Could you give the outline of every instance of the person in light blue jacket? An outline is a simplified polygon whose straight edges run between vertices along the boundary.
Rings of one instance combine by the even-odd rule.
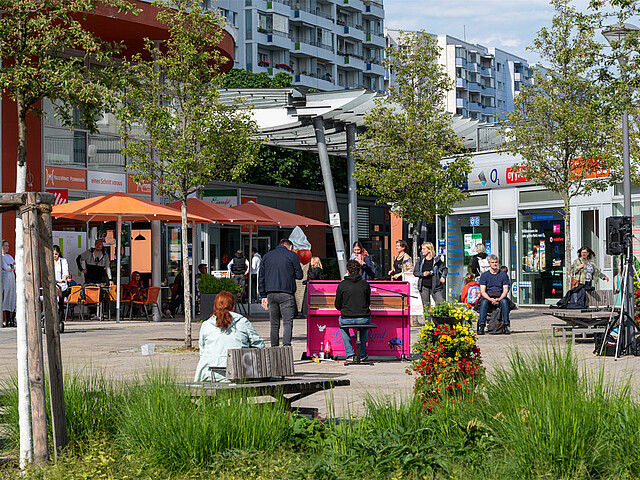
[[[197,367],[194,382],[209,381],[226,381],[227,349],[250,348],[264,348],[265,344],[248,319],[233,311],[235,304],[235,296],[227,291],[220,291],[214,301],[214,314],[202,324],[199,337],[200,360]],[[213,370],[208,369],[215,366]]]

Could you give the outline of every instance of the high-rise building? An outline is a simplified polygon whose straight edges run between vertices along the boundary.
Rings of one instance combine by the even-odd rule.
[[[440,63],[456,85],[446,95],[445,111],[496,124],[502,114],[513,110],[515,97],[523,85],[530,85],[532,81],[532,71],[525,59],[497,48],[491,48],[467,42],[448,35],[433,35],[440,49]],[[399,30],[386,30],[388,44],[397,44]]]
[[[364,88],[375,91],[384,91],[384,72],[382,62],[385,43],[383,23],[384,13],[382,0],[219,0],[214,3],[206,0],[204,4],[220,9],[233,28],[236,42],[235,67],[254,72],[267,72],[270,76],[282,71],[293,75],[293,85],[301,90],[312,89],[327,91],[354,88]]]

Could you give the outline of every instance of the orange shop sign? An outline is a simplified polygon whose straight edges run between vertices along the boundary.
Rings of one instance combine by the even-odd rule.
[[[139,183],[135,182],[134,175],[128,173],[127,178],[127,190],[129,194],[147,195],[151,195],[151,183],[147,182],[143,182]]]
[[[86,190],[86,184],[87,178],[85,170],[72,169],[57,167],[45,166],[45,188],[60,188],[69,189]]]

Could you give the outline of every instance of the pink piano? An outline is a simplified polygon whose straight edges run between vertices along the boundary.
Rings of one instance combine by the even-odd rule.
[[[367,353],[372,356],[394,356],[400,358],[407,358],[410,354],[410,288],[408,282],[384,281],[370,281],[371,289],[371,310],[372,314],[371,323],[376,324],[378,328],[369,330]],[[309,281],[307,288],[307,357],[318,353],[322,344],[330,342],[333,355],[345,355],[339,324],[339,318],[340,312],[334,308],[335,295],[339,281]]]

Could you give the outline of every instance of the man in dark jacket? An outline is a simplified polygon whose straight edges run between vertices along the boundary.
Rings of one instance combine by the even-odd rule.
[[[293,319],[296,313],[295,293],[296,289],[296,279],[302,280],[303,274],[298,255],[292,251],[293,245],[289,240],[283,239],[277,247],[263,256],[258,276],[258,291],[262,299],[262,307],[269,310],[270,322],[270,339],[272,347],[279,346],[279,335],[281,318],[283,325],[283,346],[291,346]]]
[[[347,361],[352,361],[354,357],[354,351],[349,333],[349,325],[362,325],[369,324],[371,319],[370,302],[370,286],[367,281],[363,280],[360,274],[361,264],[356,260],[349,260],[347,263],[347,270],[348,274],[338,286],[334,304],[336,309],[341,312],[340,320],[341,332]],[[360,356],[361,360],[366,360],[368,356],[366,352],[366,344],[368,337],[368,329],[365,329],[361,334]]]

